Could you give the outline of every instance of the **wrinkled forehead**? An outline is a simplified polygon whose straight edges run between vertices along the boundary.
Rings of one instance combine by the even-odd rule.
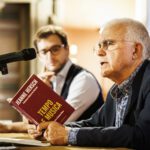
[[[100,41],[109,39],[114,40],[121,40],[125,39],[126,31],[127,30],[125,25],[121,24],[117,23],[119,24],[115,23],[117,24],[108,24],[103,27],[102,28],[100,31]]]

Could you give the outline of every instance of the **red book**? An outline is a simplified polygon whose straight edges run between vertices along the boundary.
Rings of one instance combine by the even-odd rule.
[[[67,103],[63,98],[56,93],[40,79],[35,75],[33,75],[29,77],[29,78],[19,90],[10,102],[10,103],[13,107],[27,118],[32,122],[37,125],[42,122],[49,121],[56,121],[62,124],[66,121],[73,112],[74,110],[74,108]]]

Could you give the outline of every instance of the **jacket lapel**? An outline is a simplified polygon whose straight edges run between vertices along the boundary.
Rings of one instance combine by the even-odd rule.
[[[137,101],[139,94],[140,89],[142,82],[143,77],[146,67],[148,63],[148,60],[145,60],[139,71],[135,77],[134,82],[133,80],[131,92],[129,95],[129,98],[127,106],[124,117],[124,121],[125,121],[128,115],[132,109],[136,107]]]
[[[105,120],[106,118],[105,122],[105,126],[114,126],[116,113],[116,101],[114,100],[112,100],[112,98],[109,92],[106,102],[107,104],[106,103],[106,108],[105,109],[107,110],[105,110],[107,118],[106,116]]]

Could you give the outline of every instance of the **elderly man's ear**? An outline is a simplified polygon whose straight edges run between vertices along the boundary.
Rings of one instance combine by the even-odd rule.
[[[141,58],[143,49],[142,45],[139,43],[138,42],[135,46],[132,58],[134,60],[138,58]]]

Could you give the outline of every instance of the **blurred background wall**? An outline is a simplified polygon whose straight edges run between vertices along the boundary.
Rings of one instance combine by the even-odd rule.
[[[98,80],[101,84],[103,89],[103,94],[105,98],[109,89],[113,82],[109,80],[100,76],[100,70],[98,66],[98,58],[93,53],[93,46],[98,42],[99,34],[99,30],[105,22],[111,19],[116,18],[127,17],[131,18],[136,19],[142,22],[150,29],[150,12],[149,10],[150,0],[107,0],[0,0],[0,54],[8,53],[16,51],[33,46],[32,42],[34,33],[40,26],[48,24],[56,24],[64,27],[68,35],[71,48],[70,58],[76,63],[86,68],[95,74]],[[32,73],[38,73],[41,71],[42,67],[38,59],[28,62],[15,62],[8,65],[8,69],[9,73],[6,75],[0,75],[0,119],[5,120],[10,119],[16,121],[21,119],[20,115],[13,109],[9,105],[6,101],[7,98],[14,96],[14,95],[18,89]]]

